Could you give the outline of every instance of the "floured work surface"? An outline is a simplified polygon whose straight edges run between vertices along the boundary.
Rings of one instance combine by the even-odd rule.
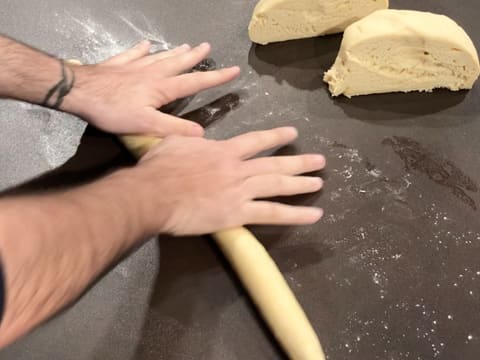
[[[323,74],[334,62],[342,36],[297,41],[258,47],[249,43],[246,28],[256,1],[231,1],[230,7],[211,0],[192,5],[186,0],[171,2],[151,0],[131,1],[58,1],[31,2],[22,0],[5,4],[1,10],[2,31],[65,57],[94,62],[132,44],[147,35],[162,48],[186,42],[211,41],[215,49],[213,56],[218,65],[241,64],[243,77],[232,85],[197,96],[181,113],[210,124],[208,135],[219,139],[247,131],[295,123],[302,139],[280,153],[323,152],[330,160],[323,195],[295,198],[295,203],[320,204],[327,213],[322,223],[308,228],[253,228],[256,235],[263,240],[306,309],[330,359],[455,359],[476,360],[480,351],[480,227],[478,220],[480,201],[480,149],[477,138],[480,131],[480,89],[457,93],[440,91],[429,94],[394,94],[332,100],[322,80]],[[154,241],[108,275],[75,308],[1,354],[0,359],[116,359],[279,359],[283,358],[228,267],[207,240],[194,238],[182,240],[162,239],[160,249]],[[37,115],[18,113],[22,118],[16,131],[11,118],[1,119],[0,144],[15,137],[26,144],[26,151],[16,158],[2,145],[1,163],[16,164],[1,171],[10,179],[22,180],[15,172],[18,164],[40,164],[36,172],[48,170],[47,157],[36,132],[29,141],[26,119],[32,119],[32,127],[39,125]],[[392,6],[445,13],[460,23],[480,47],[480,26],[476,18],[480,5],[473,0],[463,2],[426,0],[421,2],[392,0]],[[84,139],[80,159],[91,159],[93,154],[105,154],[104,166],[128,161],[114,142],[93,132]],[[54,157],[65,152],[64,144],[50,142]],[[80,136],[73,119],[65,118],[65,128],[75,127],[74,144]]]

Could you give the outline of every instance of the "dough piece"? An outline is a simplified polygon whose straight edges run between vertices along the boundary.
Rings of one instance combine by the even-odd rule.
[[[436,88],[445,88],[455,91],[472,88],[480,73],[478,54],[471,39],[461,27],[448,17],[426,12],[399,10],[380,10],[353,24],[346,29],[339,54],[333,67],[325,74],[324,81],[328,83],[333,97],[342,94],[348,97],[359,95],[390,92],[431,91]]]
[[[261,0],[256,7],[249,26],[249,32],[250,38],[253,42],[261,44],[296,39],[314,37],[322,35],[343,32],[347,26],[379,9],[386,9],[389,5],[389,0]]]
[[[160,138],[145,136],[120,136],[120,140],[130,152],[133,155],[138,159],[144,156],[148,151],[161,142]]]
[[[279,342],[291,360],[324,360],[325,356],[319,341],[301,306],[296,299],[278,268],[263,246],[259,242],[245,227],[217,233],[213,235],[220,247],[246,288]]]

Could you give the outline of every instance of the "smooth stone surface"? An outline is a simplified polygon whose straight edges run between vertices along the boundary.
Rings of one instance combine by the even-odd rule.
[[[302,135],[295,145],[282,149],[278,153],[323,152],[330,163],[324,174],[327,184],[321,195],[298,197],[289,201],[298,204],[318,204],[326,209],[325,219],[315,226],[289,228],[253,227],[279,265],[313,323],[330,359],[412,359],[477,360],[480,350],[480,226],[478,218],[480,170],[478,138],[480,131],[480,89],[478,85],[470,92],[452,93],[443,90],[431,94],[383,95],[351,99],[331,99],[322,78],[336,57],[342,36],[302,40],[260,47],[248,42],[247,27],[255,0],[192,1],[126,0],[39,1],[18,0],[2,3],[0,19],[5,33],[63,57],[95,63],[146,37],[155,40],[160,48],[187,42],[194,44],[207,40],[214,45],[213,57],[218,67],[239,63],[244,73],[236,83],[201,94],[177,106],[177,111],[208,126],[208,137],[221,139],[247,131],[294,124]],[[0,360],[182,359],[280,359],[284,358],[230,269],[211,242],[207,238],[167,239],[151,242],[107,275],[73,308],[0,354]],[[7,186],[52,169],[44,144],[39,138],[45,134],[45,116],[2,102],[0,124],[2,186]],[[131,163],[131,159],[111,137],[88,130],[76,157],[60,170],[26,189],[64,186],[98,176],[109,169]],[[460,23],[480,46],[479,2],[392,0],[392,6],[445,13]],[[65,116],[65,123],[48,142],[53,157],[65,161],[70,155],[71,144],[78,142],[83,131],[75,120]],[[57,138],[68,128],[71,134],[68,146]],[[18,127],[11,123],[18,116]]]

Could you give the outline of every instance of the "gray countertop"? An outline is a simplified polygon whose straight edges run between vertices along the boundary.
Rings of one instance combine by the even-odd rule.
[[[255,1],[247,0],[166,1],[156,0],[107,0],[49,1],[3,0],[0,10],[0,31],[65,58],[77,58],[85,62],[97,62],[149,37],[160,49],[188,42],[193,44],[208,40],[214,45],[213,57],[219,65],[240,64],[244,73],[236,83],[197,95],[181,113],[208,125],[208,137],[221,139],[246,131],[290,124],[298,127],[302,138],[278,153],[323,152],[330,163],[323,175],[327,181],[322,195],[296,197],[289,202],[300,204],[318,204],[326,209],[325,219],[315,226],[290,228],[252,227],[279,265],[318,332],[329,359],[412,359],[477,360],[480,353],[480,230],[478,219],[480,168],[478,138],[480,131],[480,86],[469,92],[452,93],[440,90],[431,94],[395,94],[331,100],[321,75],[333,63],[342,37],[338,35],[257,47],[249,42],[246,29]],[[277,359],[284,358],[226,262],[209,238],[165,239],[151,241],[104,277],[77,305],[21,341],[0,353],[0,360],[183,359]],[[110,136],[89,129],[81,141],[85,124],[73,117],[6,100],[0,104],[0,189],[19,184],[64,164],[78,150],[77,155],[58,170],[26,186],[26,189],[53,188],[81,182],[133,161]],[[426,10],[450,15],[468,31],[478,47],[480,43],[479,4],[476,0],[392,1],[392,7]]]

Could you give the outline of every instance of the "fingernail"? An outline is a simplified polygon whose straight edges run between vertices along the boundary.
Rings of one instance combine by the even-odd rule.
[[[323,217],[324,213],[323,209],[311,207],[311,208],[306,209],[305,213],[304,224],[314,224],[319,221]]]
[[[289,133],[292,137],[297,137],[298,135],[298,130],[294,127],[285,127],[284,130],[285,131]]]
[[[323,216],[324,214],[324,210],[320,208],[314,208],[312,212],[315,213],[315,214],[319,221]]]
[[[320,188],[323,184],[323,180],[320,177],[310,176],[306,178],[311,184],[312,186],[316,188]]]
[[[319,154],[315,155],[314,156],[314,162],[320,166],[325,166],[326,164],[326,160],[324,156]]]
[[[134,49],[139,49],[144,47],[148,45],[149,46],[150,46],[150,42],[148,40],[144,40],[142,41],[136,45],[135,44]]]
[[[234,71],[238,73],[241,73],[241,68],[238,66],[234,66],[228,69],[231,71]]]
[[[192,124],[190,130],[190,134],[193,136],[203,136],[204,134],[204,128],[198,124]]]
[[[203,42],[205,43],[201,43],[199,46],[199,48],[205,48],[210,47],[210,44],[207,42]]]

